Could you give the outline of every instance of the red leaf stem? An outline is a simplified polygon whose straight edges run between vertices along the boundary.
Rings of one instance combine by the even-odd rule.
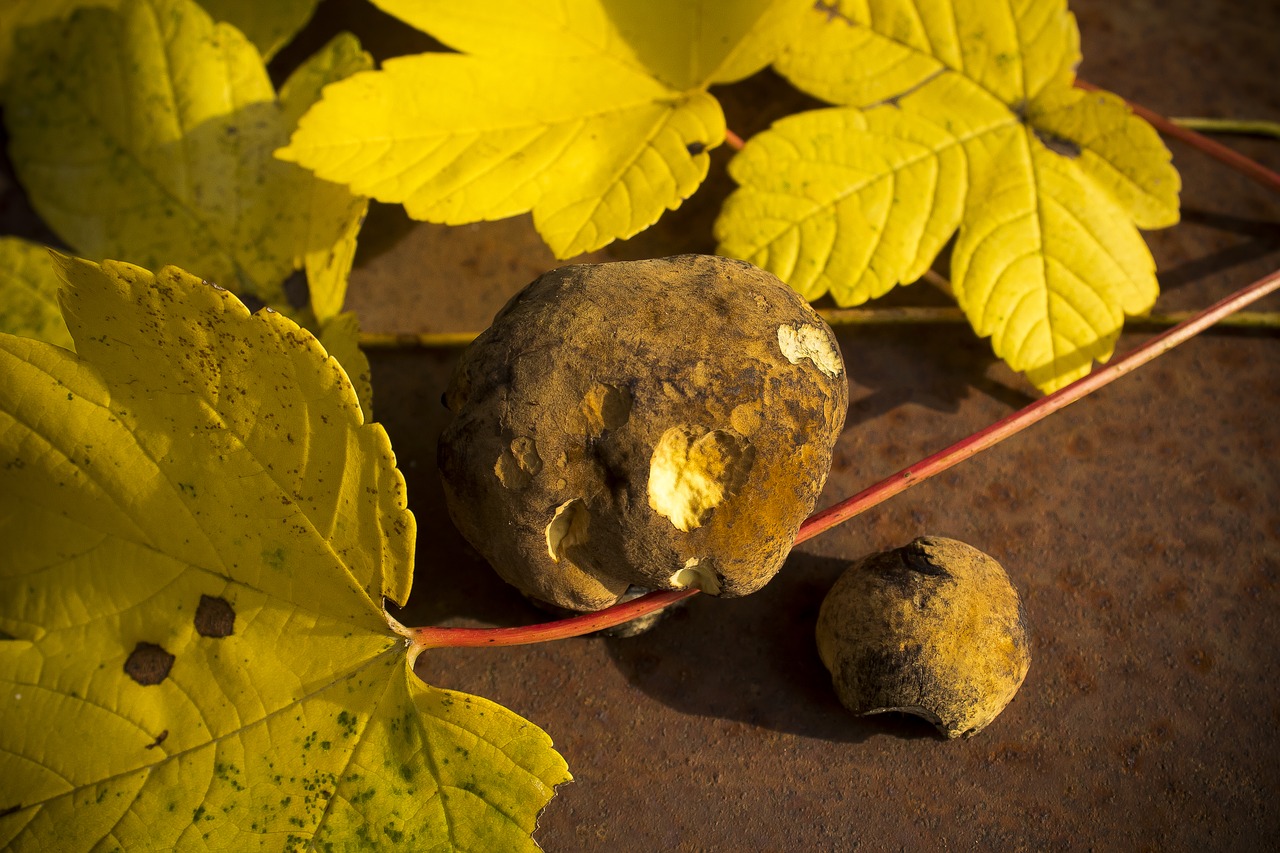
[[[990,447],[1145,364],[1194,336],[1224,317],[1280,288],[1280,270],[1277,270],[1148,341],[1123,357],[1053,393],[1041,398],[984,429],[894,474],[857,494],[813,515],[803,523],[796,537],[797,545]]]
[[[449,647],[490,647],[520,645],[570,638],[612,627],[660,610],[697,593],[697,589],[662,590],[601,610],[555,621],[522,627],[492,628],[425,627],[409,629],[415,648],[422,649]]]

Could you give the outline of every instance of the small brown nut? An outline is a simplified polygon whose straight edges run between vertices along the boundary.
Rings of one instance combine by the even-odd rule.
[[[829,671],[841,702],[859,716],[897,710],[929,719],[946,737],[971,736],[987,726],[1010,702],[1024,680],[1030,666],[1030,644],[1024,605],[1003,568],[993,558],[962,542],[939,537],[921,537],[900,548],[869,555],[850,566],[831,589],[821,607],[816,631],[819,655]]]
[[[438,456],[449,512],[459,530],[504,578],[534,599],[576,611],[594,610],[613,604],[630,586],[652,589],[699,588],[714,595],[739,596],[758,590],[777,572],[823,487],[847,406],[847,379],[834,334],[801,297],[770,274],[743,262],[712,256],[687,255],[667,259],[564,267],[543,275],[514,297],[461,358],[444,400],[455,417],[441,435]]]

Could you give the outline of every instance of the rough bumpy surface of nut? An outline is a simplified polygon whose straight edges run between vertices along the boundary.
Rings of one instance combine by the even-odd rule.
[[[866,556],[847,569],[823,601],[817,627],[817,646],[843,704],[858,715],[900,710],[929,719],[946,737],[971,736],[989,724],[1009,703],[1024,680],[1030,666],[1030,644],[1024,607],[1003,568],[993,558],[962,542],[939,537],[921,537],[900,548]]]
[[[441,436],[438,455],[449,511],[457,527],[505,579],[535,599],[582,612],[611,605],[632,585],[655,590],[696,586],[715,595],[738,596],[758,590],[777,572],[823,487],[847,407],[847,381],[835,336],[804,300],[771,275],[743,262],[689,254],[668,259],[563,267],[539,278],[514,297],[463,355],[444,401],[455,417]]]

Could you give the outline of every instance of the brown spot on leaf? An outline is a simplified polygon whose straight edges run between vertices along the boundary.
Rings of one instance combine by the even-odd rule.
[[[219,638],[231,635],[234,629],[235,613],[229,602],[222,598],[202,595],[194,617],[194,623],[197,631],[201,636]]]
[[[1062,137],[1040,128],[1033,128],[1033,132],[1044,145],[1052,151],[1070,159],[1080,158],[1082,152],[1081,146],[1072,140]]]
[[[158,734],[153,742],[145,747],[147,749],[152,749],[161,745],[168,736],[169,732],[167,729]]]
[[[124,665],[124,672],[143,687],[158,684],[167,677],[174,661],[175,657],[160,646],[149,642],[139,642],[129,656]]]

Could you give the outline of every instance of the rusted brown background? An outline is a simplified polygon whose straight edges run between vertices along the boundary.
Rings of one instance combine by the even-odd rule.
[[[547,807],[536,837],[547,850],[1148,849],[1273,849],[1280,834],[1280,618],[1280,404],[1277,334],[1215,331],[1019,436],[800,548],[768,589],[745,600],[696,600],[647,635],[627,640],[592,638],[518,649],[433,652],[419,666],[425,679],[500,702],[549,731],[577,777]],[[853,718],[837,704],[814,648],[811,631],[821,597],[847,560],[928,533],[961,538],[1001,559],[1024,596],[1033,623],[1034,661],[1024,688],[1003,715],[973,740],[946,742],[909,717]],[[1129,0],[1074,0],[1085,49],[1081,77],[1165,114],[1280,119],[1280,3]],[[855,329],[840,334],[851,383],[851,409],[822,504],[832,503],[1031,401],[1027,384],[998,363],[965,326]],[[454,228],[408,222],[399,208],[375,205],[364,232],[349,301],[368,331],[478,331],[511,293],[556,263],[525,219]],[[451,528],[443,509],[433,450],[445,413],[439,403],[456,351],[407,348],[372,352],[377,418],[386,424],[405,474],[420,530],[416,591],[403,620],[410,624],[515,625],[545,618],[502,584]],[[1280,199],[1184,146],[1170,144],[1184,181],[1184,224],[1149,236],[1164,290],[1156,311],[1197,309],[1280,266]],[[589,261],[712,251],[711,222],[730,185],[721,148],[702,191],[648,233],[589,257]],[[282,68],[340,28],[353,29],[379,58],[427,49],[431,42],[358,0],[325,0],[302,46],[280,57]],[[720,91],[731,127],[745,137],[807,102],[764,75]],[[3,231],[41,235],[10,185],[0,210]],[[1280,142],[1232,138],[1230,145],[1280,169]],[[936,292],[920,284],[893,297],[894,304],[945,304]],[[1152,333],[1140,328],[1122,337],[1122,352]]]

